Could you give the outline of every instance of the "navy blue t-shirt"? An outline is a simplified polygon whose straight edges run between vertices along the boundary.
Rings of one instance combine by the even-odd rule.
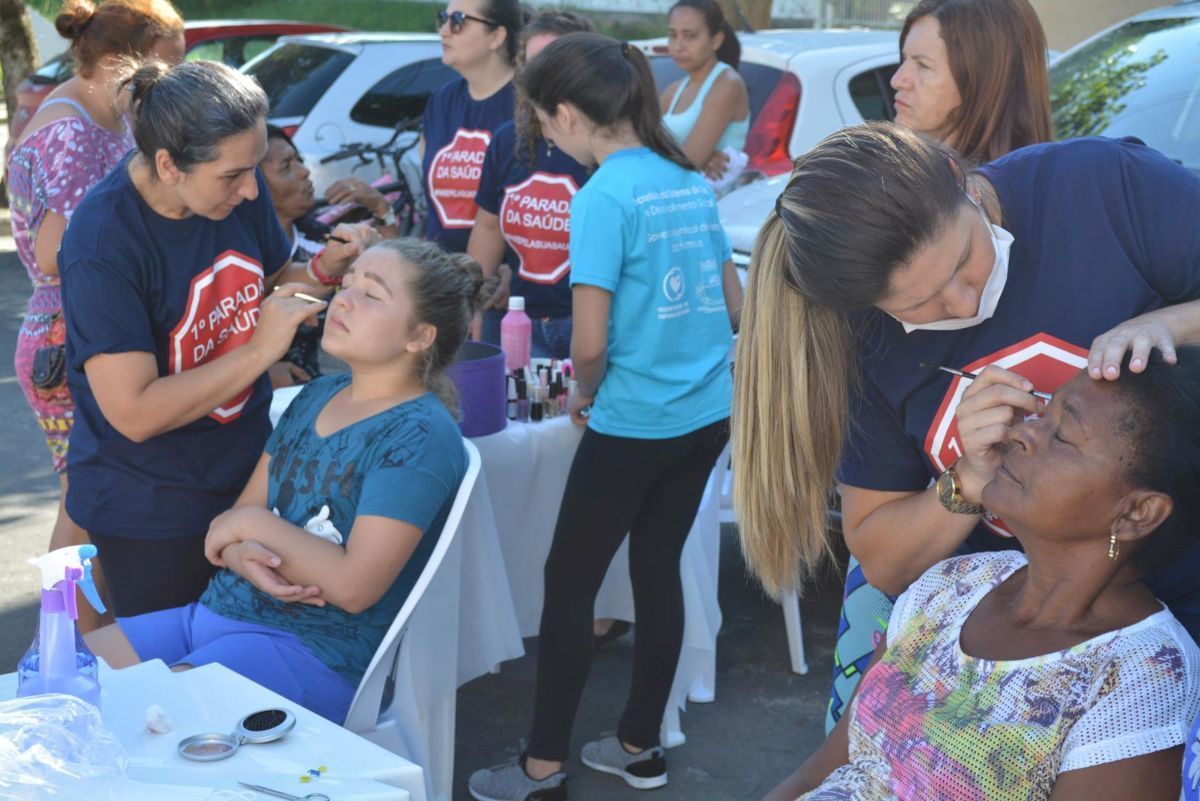
[[[511,81],[486,99],[478,100],[471,98],[466,80],[459,78],[444,85],[434,92],[424,110],[423,119],[424,152],[423,177],[428,208],[426,238],[453,252],[465,252],[477,210],[476,197],[486,152],[496,130],[504,123],[513,119],[515,92]]]
[[[979,170],[999,194],[1003,227],[1013,235],[1007,282],[993,318],[959,331],[916,331],[906,335],[900,324],[875,308],[858,314],[853,327],[860,334],[865,390],[853,403],[852,423],[837,478],[846,485],[881,491],[920,491],[961,454],[954,414],[967,382],[919,367],[925,361],[975,372],[992,363],[1024,375],[1040,390],[1052,391],[1084,368],[1092,339],[1130,318],[1166,306],[1200,298],[1200,228],[1195,220],[1200,204],[1200,178],[1142,143],[1093,138],[1032,146],[1013,152]],[[1149,583],[1195,636],[1200,622],[1200,550],[1185,561],[1177,587],[1165,587],[1157,576]],[[996,519],[986,518],[967,541],[967,551],[1018,547]],[[1172,601],[1189,594],[1190,613]]]
[[[261,173],[256,200],[242,202],[226,219],[215,221],[195,215],[179,220],[164,218],[146,204],[128,177],[128,158],[93,188],[75,212],[64,236],[59,254],[64,312],[67,322],[68,383],[76,407],[69,454],[70,484],[66,507],[74,520],[85,529],[112,536],[164,539],[203,534],[213,518],[231,506],[251,474],[269,434],[270,381],[265,374],[202,419],[136,444],[106,422],[89,385],[83,365],[94,355],[143,351],[154,354],[162,378],[204,364],[246,343],[254,331],[264,290],[264,280],[287,264],[291,248],[277,218]]]
[[[502,234],[507,244],[506,262],[512,269],[511,295],[524,297],[528,314],[532,317],[569,317],[572,312],[572,298],[569,279],[570,264],[569,251],[571,200],[588,178],[589,171],[561,150],[540,139],[534,144],[532,152],[519,152],[514,124],[511,120],[497,129],[486,153],[476,200],[479,208],[498,216]]]

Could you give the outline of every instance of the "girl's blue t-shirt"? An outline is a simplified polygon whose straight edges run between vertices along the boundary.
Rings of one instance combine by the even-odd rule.
[[[316,419],[329,400],[350,383],[349,373],[321,377],[308,384],[289,406],[264,448],[269,460],[268,507],[289,522],[345,548],[358,515],[377,515],[409,523],[424,532],[417,548],[384,596],[369,609],[355,615],[331,604],[322,607],[280,601],[262,592],[232,571],[224,569],[213,578],[200,601],[213,612],[227,618],[261,624],[293,633],[325,664],[356,686],[432,553],[468,464],[458,424],[431,393],[397,405],[322,438],[315,432]]]
[[[723,264],[732,257],[731,246],[718,217],[715,196],[704,178],[642,147],[619,151],[609,156],[572,201],[570,248],[572,286],[591,285],[612,292],[606,372],[589,416],[589,427],[602,434],[643,439],[660,439],[681,436],[728,417],[732,394],[729,353],[733,337],[722,284]]]
[[[479,208],[498,217],[501,231],[507,245],[505,262],[512,268],[511,295],[524,297],[526,312],[533,318],[568,318],[572,311],[569,244],[572,199],[588,178],[589,171],[561,150],[542,139],[533,144],[532,152],[520,152],[514,124],[510,120],[499,128],[487,150],[476,200]]]
[[[452,252],[465,252],[477,210],[476,200],[486,152],[496,130],[514,117],[515,90],[511,81],[487,98],[478,100],[471,98],[466,80],[458,77],[434,91],[424,110],[422,132],[424,139],[423,178],[427,204],[426,237]]]
[[[1001,225],[1013,235],[1007,281],[993,318],[959,331],[916,331],[906,335],[899,323],[875,309],[857,314],[853,326],[859,338],[865,386],[852,403],[852,419],[837,479],[853,487],[896,492],[920,491],[961,455],[955,413],[967,381],[920,368],[924,361],[975,372],[992,363],[1026,376],[1039,390],[1052,391],[1079,373],[1094,338],[1133,317],[1167,306],[1200,298],[1200,227],[1195,224],[1200,202],[1200,177],[1137,141],[1092,138],[1037,145],[1017,150],[979,169],[997,192],[1003,216]],[[1174,565],[1147,577],[1148,584],[1195,637],[1200,631],[1200,549],[1192,549]],[[989,515],[967,540],[967,552],[1019,547],[999,520]]]
[[[89,531],[134,539],[165,539],[204,534],[212,519],[230,507],[249,479],[269,432],[270,381],[266,373],[244,388],[231,388],[230,398],[201,419],[137,444],[124,436],[103,416],[84,371],[85,362],[98,354],[153,353],[160,378],[202,366],[246,343],[254,333],[264,292],[264,281],[287,265],[292,249],[279,223],[262,176],[257,174],[258,197],[241,203],[222,221],[193,215],[183,219],[164,218],[147,205],[129,179],[127,157],[88,193],[76,210],[64,234],[59,257],[67,335],[68,383],[75,406],[75,422],[70,436],[68,510],[74,521]]]

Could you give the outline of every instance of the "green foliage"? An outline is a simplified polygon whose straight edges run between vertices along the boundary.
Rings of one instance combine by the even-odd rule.
[[[1167,19],[1125,25],[1054,66],[1051,72],[1051,104],[1055,137],[1060,139],[1096,135],[1106,130],[1110,122],[1128,107],[1124,99],[1145,84],[1146,73],[1167,59],[1167,53],[1161,49],[1150,50],[1145,44],[1156,33],[1173,29],[1191,21],[1186,19]]]
[[[409,0],[287,0],[281,3],[274,0],[173,0],[186,20],[215,19],[276,19],[321,22],[369,31],[401,31],[434,32],[434,14],[439,4]],[[587,12],[602,33],[621,39],[637,39],[665,35],[665,16]],[[61,6],[60,0],[27,0],[28,5],[52,21]]]

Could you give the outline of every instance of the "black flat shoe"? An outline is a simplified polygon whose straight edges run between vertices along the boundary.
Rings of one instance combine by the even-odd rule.
[[[607,644],[625,635],[631,630],[632,626],[630,622],[622,620],[614,620],[612,625],[607,632],[602,635],[594,635],[593,640],[594,650],[599,651]]]

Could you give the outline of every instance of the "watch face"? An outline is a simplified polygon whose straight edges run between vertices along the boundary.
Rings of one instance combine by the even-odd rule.
[[[947,470],[938,476],[936,483],[936,488],[939,499],[943,505],[948,507],[954,500],[954,482],[953,477]]]

